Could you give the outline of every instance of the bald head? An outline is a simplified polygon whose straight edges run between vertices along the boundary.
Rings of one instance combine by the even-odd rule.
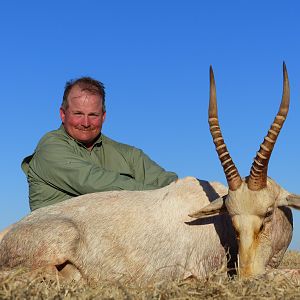
[[[71,80],[66,83],[63,97],[63,101],[61,107],[66,110],[69,104],[68,100],[75,97],[81,97],[83,92],[87,95],[93,95],[100,96],[99,98],[102,103],[102,108],[104,113],[106,111],[105,102],[105,89],[104,84],[90,77],[82,77],[80,78],[75,80]]]

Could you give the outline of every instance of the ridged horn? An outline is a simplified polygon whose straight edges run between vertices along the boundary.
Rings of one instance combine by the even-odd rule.
[[[226,177],[229,189],[233,191],[237,190],[241,184],[242,180],[236,167],[230,156],[223,138],[219,124],[218,117],[217,103],[216,96],[216,89],[214,75],[213,70],[211,65],[210,68],[210,93],[209,110],[208,114],[210,131],[220,160]]]
[[[290,98],[290,93],[288,75],[285,63],[283,61],[283,91],[282,98],[279,110],[268,132],[268,133],[260,147],[259,151],[258,151],[251,168],[250,173],[247,184],[249,189],[254,191],[262,189],[267,186],[267,177],[268,163],[273,149],[278,136],[287,116],[289,108]]]

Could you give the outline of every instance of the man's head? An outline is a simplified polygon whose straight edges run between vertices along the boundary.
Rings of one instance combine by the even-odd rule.
[[[63,125],[67,133],[76,140],[84,144],[87,148],[91,149],[99,135],[106,115],[105,102],[105,95],[104,84],[89,77],[83,77],[76,80],[68,81],[66,84],[62,104],[60,110],[60,114]]]

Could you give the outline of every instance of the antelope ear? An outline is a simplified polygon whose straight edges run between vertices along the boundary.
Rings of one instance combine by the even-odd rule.
[[[200,218],[204,218],[219,215],[226,213],[227,213],[227,209],[225,204],[225,200],[227,196],[228,195],[221,197],[213,201],[209,204],[198,211],[195,212],[191,214],[189,214],[190,217],[199,219]]]
[[[300,210],[300,195],[290,194],[285,198],[285,205],[296,209]]]

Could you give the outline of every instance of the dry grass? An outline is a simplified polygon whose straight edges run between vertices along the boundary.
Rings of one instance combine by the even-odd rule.
[[[300,285],[291,282],[287,280],[282,280],[279,282],[269,279],[258,278],[246,280],[230,279],[221,274],[213,274],[210,279],[204,281],[193,280],[182,282],[163,282],[143,288],[130,286],[126,286],[116,283],[110,283],[104,282],[94,287],[89,286],[77,283],[62,284],[58,279],[54,280],[46,279],[40,276],[33,278],[28,276],[25,272],[20,271],[9,275],[2,274],[0,281],[0,299],[105,299],[300,299]],[[300,252],[288,251],[281,265],[282,268],[299,268],[300,264]]]

